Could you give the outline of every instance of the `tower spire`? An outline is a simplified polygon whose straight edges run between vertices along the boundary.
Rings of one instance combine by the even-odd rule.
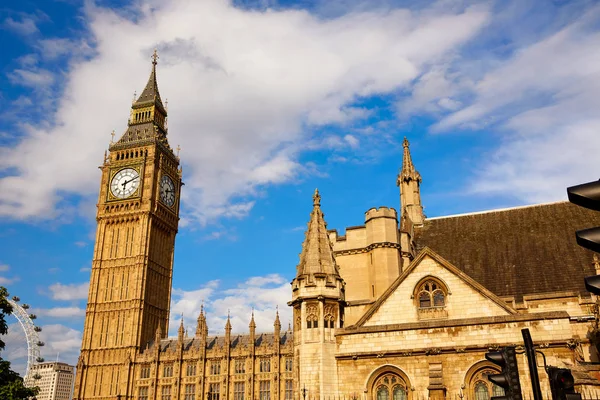
[[[403,143],[403,159],[402,168],[397,177],[397,185],[400,189],[400,203],[401,220],[405,221],[408,216],[413,226],[422,226],[424,221],[423,209],[420,197],[420,190],[421,176],[414,166],[411,155],[409,146],[409,142],[405,136]]]
[[[281,324],[278,311],[278,307],[276,310],[276,315],[274,323],[274,328],[277,335],[278,335],[281,329]]]
[[[199,337],[205,336],[207,334],[207,330],[206,319],[204,313],[203,305],[202,303],[200,313],[198,317],[197,322],[196,336]]]
[[[156,69],[158,62],[159,57],[156,49],[155,48],[152,57],[152,66],[151,73],[148,80],[146,85],[143,91],[136,101],[135,101],[134,105],[144,105],[154,103],[154,105],[159,106],[164,112],[165,108],[162,102],[158,88]]]
[[[422,181],[421,177],[419,173],[415,168],[413,164],[409,146],[410,144],[406,137],[404,137],[403,144],[403,161],[402,168],[401,172],[398,177],[398,185],[402,179],[402,181],[407,181],[412,180],[420,182]]]
[[[131,109],[128,129],[118,141],[111,144],[111,150],[115,148],[123,147],[131,143],[136,144],[153,139],[157,139],[168,147],[166,140],[167,129],[166,124],[167,112],[162,102],[158,87],[156,69],[159,57],[155,48],[153,55],[151,56],[152,62],[151,72],[143,91],[137,99],[134,99]]]
[[[330,275],[339,276],[339,270],[334,258],[333,251],[329,238],[323,212],[321,210],[320,205],[321,197],[317,188],[313,195],[313,209],[311,213],[300,256],[300,261],[297,267],[297,276],[318,273],[322,273]]]
[[[185,332],[183,315],[182,313],[181,318],[180,325],[178,331],[178,340],[181,342],[183,340]]]

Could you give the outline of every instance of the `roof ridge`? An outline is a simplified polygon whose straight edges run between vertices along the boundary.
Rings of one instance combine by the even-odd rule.
[[[525,205],[510,207],[488,210],[472,212],[456,214],[451,215],[426,218],[426,221],[436,220],[448,218],[453,218],[474,215],[486,214],[498,212],[502,212],[520,209],[530,208],[550,205],[564,203],[569,203],[565,200],[561,200],[563,201],[558,201],[542,203]]]

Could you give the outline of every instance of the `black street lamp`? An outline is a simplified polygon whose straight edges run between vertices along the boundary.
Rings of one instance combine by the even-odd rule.
[[[306,396],[307,390],[305,387],[305,384],[303,388],[301,391],[303,396],[303,400],[306,400]]]

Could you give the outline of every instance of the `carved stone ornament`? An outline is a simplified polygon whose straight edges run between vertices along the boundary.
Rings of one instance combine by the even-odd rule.
[[[579,344],[579,342],[578,341],[574,339],[569,339],[571,340],[567,341],[566,346],[568,348],[571,350],[574,350]]]
[[[441,349],[437,348],[429,348],[431,349],[427,349],[425,352],[426,355],[436,355],[441,354]]]

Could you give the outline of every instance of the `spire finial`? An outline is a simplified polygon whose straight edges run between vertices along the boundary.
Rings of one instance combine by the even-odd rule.
[[[406,148],[408,148],[410,143],[409,142],[405,136],[403,142],[403,147]]]
[[[249,326],[251,331],[253,331],[256,327],[256,325],[254,319],[254,307],[252,307],[251,318],[251,320]]]
[[[109,143],[113,144],[114,142],[115,132],[114,128],[111,133],[111,142]]]
[[[179,158],[181,148],[180,145],[177,145],[176,152],[177,150],[176,156]]]
[[[132,102],[133,105],[136,102],[137,98],[137,91],[134,91]]]
[[[157,51],[157,50],[155,47],[152,57],[151,55],[152,60],[152,64],[155,65],[157,64],[157,61],[159,58]]]
[[[315,191],[313,195],[313,206],[318,207],[316,206],[320,206],[320,203],[321,197],[319,193],[318,189],[315,189]]]

